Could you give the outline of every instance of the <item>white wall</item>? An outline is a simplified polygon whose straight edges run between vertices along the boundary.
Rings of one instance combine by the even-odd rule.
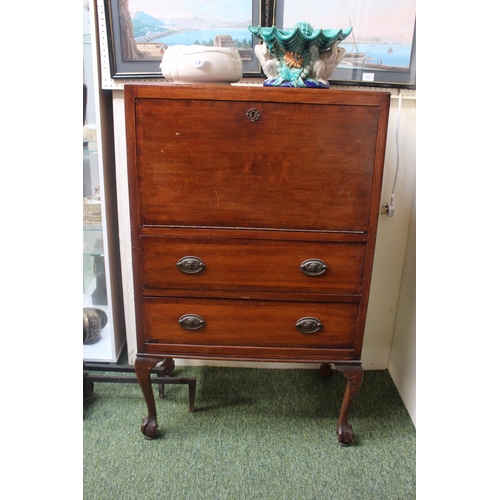
[[[394,333],[389,366],[389,371],[410,415],[416,427],[416,209],[416,201],[414,196],[412,209],[410,229],[401,289]]]
[[[362,358],[364,369],[388,369],[389,362],[406,252],[411,217],[413,196],[415,185],[415,121],[416,99],[402,99],[398,138],[399,146],[399,167],[395,189],[395,216],[380,215],[367,320]],[[390,201],[396,175],[397,159],[396,135],[399,113],[399,99],[396,94],[391,102],[381,202],[381,206]]]
[[[416,138],[415,127],[416,101],[414,93],[403,92],[403,98],[398,98],[398,90],[392,93],[381,207],[390,200],[396,174],[397,160],[396,135],[399,120],[399,168],[395,192],[395,217],[380,216],[369,307],[368,311],[362,362],[365,369],[374,370],[390,368],[399,390],[409,394],[405,401],[409,409],[414,405],[411,394],[414,386],[414,329],[407,325],[406,314],[414,308],[414,297],[411,293],[412,282],[408,278],[404,283],[405,294],[400,295],[407,249],[414,245],[414,237],[408,242],[413,210],[413,200],[415,188],[415,146]],[[113,98],[120,239],[129,361],[133,362],[136,353],[131,257],[125,134],[123,90],[113,90]],[[414,260],[409,258],[405,276],[410,276]],[[255,366],[255,364],[233,363],[212,363],[216,364],[246,366]],[[179,361],[178,364],[199,364],[202,362]],[[277,366],[273,364],[259,364],[258,366]],[[397,322],[397,337],[393,338]],[[398,307],[405,312],[398,315]],[[394,345],[394,353],[391,358],[391,350]],[[285,368],[291,365],[277,365]],[[298,365],[306,368],[312,365]]]

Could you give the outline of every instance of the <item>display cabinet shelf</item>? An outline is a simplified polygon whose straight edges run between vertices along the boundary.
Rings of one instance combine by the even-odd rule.
[[[83,111],[83,147],[82,151],[83,163],[82,251],[83,277],[82,284],[83,314],[83,361],[116,363],[125,344],[125,329],[123,325],[123,312],[117,229],[115,221],[116,205],[113,180],[114,168],[111,110],[104,91],[100,88],[98,67],[99,53],[96,46],[94,6],[90,1],[89,10],[84,9],[83,38],[83,84],[84,88]]]

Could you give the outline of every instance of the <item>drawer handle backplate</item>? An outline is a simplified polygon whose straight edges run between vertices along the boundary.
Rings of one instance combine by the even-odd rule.
[[[205,266],[204,262],[199,257],[193,256],[185,256],[178,261],[176,265],[178,269],[182,272],[186,274],[194,274],[199,273],[204,270]]]
[[[320,330],[323,326],[319,319],[312,317],[305,317],[298,320],[295,325],[298,330],[302,333],[314,333]]]
[[[321,275],[327,271],[328,267],[324,261],[320,259],[315,258],[311,258],[304,261],[300,266],[301,271],[305,274],[309,276],[317,276]]]
[[[201,316],[194,314],[187,314],[180,317],[178,321],[179,325],[183,328],[187,330],[197,330],[201,328],[206,324],[205,320]]]

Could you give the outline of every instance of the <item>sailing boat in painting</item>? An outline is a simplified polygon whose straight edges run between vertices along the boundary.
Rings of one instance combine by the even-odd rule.
[[[371,59],[367,58],[365,53],[361,53],[358,48],[354,32],[354,29],[352,29],[351,34],[352,39],[352,43],[351,52],[346,52],[342,62],[344,64],[360,67],[364,66],[365,62]],[[349,24],[352,28],[352,22],[349,14]]]
[[[350,51],[347,51],[339,67],[391,71],[406,71],[408,67],[387,63],[387,55],[390,61],[394,51],[391,43],[387,49],[387,42],[384,42],[378,38],[369,38],[362,41],[363,47],[373,50],[360,50],[353,27],[351,34],[351,44]],[[350,26],[352,26],[351,20],[349,15]]]

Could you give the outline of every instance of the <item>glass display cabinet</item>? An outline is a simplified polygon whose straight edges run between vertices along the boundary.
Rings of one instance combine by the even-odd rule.
[[[119,260],[114,173],[113,139],[111,109],[105,92],[99,86],[98,53],[93,18],[93,6],[91,1],[84,5],[83,29],[83,238],[83,360],[93,362],[116,362],[125,344],[125,330],[123,324],[123,306]]]

